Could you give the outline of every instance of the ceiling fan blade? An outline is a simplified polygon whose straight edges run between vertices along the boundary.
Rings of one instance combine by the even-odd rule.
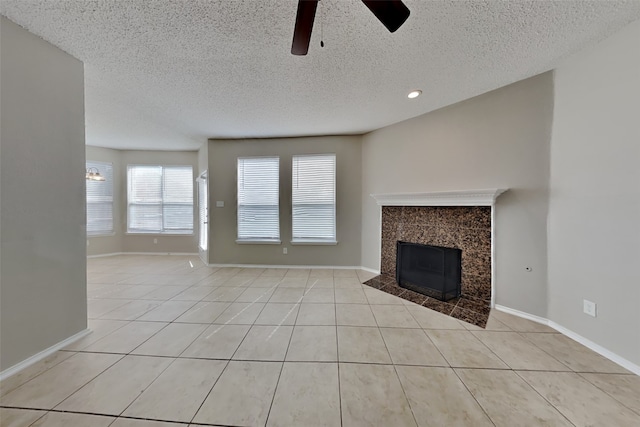
[[[410,14],[409,9],[405,6],[401,0],[362,0],[362,1],[391,33],[395,32],[406,21]]]
[[[318,0],[299,0],[298,5],[295,25],[292,46],[291,53],[295,55],[306,55],[308,51],[310,42],[313,25],[317,7]]]

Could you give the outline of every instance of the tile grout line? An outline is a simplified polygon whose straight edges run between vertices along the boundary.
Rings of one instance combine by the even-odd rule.
[[[477,398],[471,391],[467,385],[462,379],[459,374],[458,375],[457,369],[465,369],[463,368],[455,368],[451,367],[451,369],[460,382],[465,388],[469,394],[480,408],[489,420],[495,427],[497,425],[496,424],[493,419],[492,419],[484,406],[479,402]]]
[[[265,427],[269,420],[275,399],[276,394],[278,390],[278,387],[284,367],[286,359],[295,330],[295,326],[299,315],[299,309],[298,309],[292,330],[291,334],[288,341],[287,348],[284,355],[281,367],[271,401],[267,415],[265,419]],[[313,285],[307,290],[303,294],[300,298],[298,302],[294,306],[301,304],[302,301],[307,292],[314,287],[318,280],[316,280]],[[291,309],[285,317],[272,333],[269,338],[275,333],[291,312]],[[310,279],[307,277],[307,284]]]
[[[617,397],[613,395],[585,377],[585,374],[616,375],[629,375],[627,374],[614,374],[594,373],[574,372],[590,384],[598,389],[607,395],[632,412],[636,414],[640,417],[640,410],[637,410],[628,406],[617,398]]]
[[[334,280],[333,292],[334,294],[334,312],[335,320],[336,342],[336,360],[338,379],[337,377],[338,387],[338,397],[339,409],[340,423],[340,427],[344,427],[342,404],[341,390],[340,373],[340,359],[338,331],[338,325],[337,306],[336,297],[335,278]],[[366,293],[365,298],[366,300]]]
[[[575,423],[574,423],[557,407],[544,396],[532,385],[523,377],[519,374],[517,370],[512,370],[513,373],[519,378],[531,389],[553,408],[554,408],[557,413],[558,413],[572,425],[575,426]]]
[[[387,352],[397,380],[400,385],[401,389],[413,418],[415,426],[418,426],[418,420],[411,405],[410,401],[405,390],[399,375],[394,361],[392,357],[385,339],[380,328],[379,322],[372,309],[371,309],[374,319],[376,323],[378,332],[381,338]]]

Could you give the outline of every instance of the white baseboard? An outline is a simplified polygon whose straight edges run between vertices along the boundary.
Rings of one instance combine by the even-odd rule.
[[[193,253],[181,252],[123,252],[122,255],[160,255],[181,256],[196,256],[200,257],[198,252]]]
[[[494,309],[519,317],[524,318],[531,321],[545,325],[549,325],[549,320],[545,318],[524,312],[504,306],[496,304]]]
[[[616,354],[596,343],[562,326],[552,321],[549,321],[549,326],[568,337],[601,355],[624,368],[640,376],[640,366]]]
[[[114,253],[110,253],[91,255],[87,255],[87,258],[95,258],[108,257],[121,255],[125,254],[121,252],[116,252]]]
[[[640,376],[640,366],[618,355],[596,343],[560,325],[553,321],[541,317],[500,305],[496,305],[495,308],[500,311],[533,321],[550,327],[608,359],[622,367]]]
[[[369,268],[362,266],[358,267],[362,270],[378,275],[380,275],[381,274],[379,270],[377,270]]]
[[[112,253],[93,255],[88,255],[87,258],[94,258],[115,256],[124,255],[155,255],[186,256],[198,256],[199,258],[199,253],[174,252],[115,252],[117,253]]]
[[[319,265],[278,265],[268,264],[270,265],[262,264],[208,264],[208,267],[219,268],[270,268],[293,269],[354,269],[356,270],[363,268],[359,266],[341,266]]]
[[[4,380],[9,377],[38,362],[54,353],[91,333],[91,329],[85,329],[62,341],[16,364],[11,367],[6,369],[0,373],[0,381]]]

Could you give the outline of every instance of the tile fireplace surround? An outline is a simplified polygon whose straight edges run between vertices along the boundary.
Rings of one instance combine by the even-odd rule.
[[[381,207],[381,275],[369,280],[365,284],[445,314],[481,327],[485,326],[490,312],[492,297],[492,207],[496,197],[505,190],[493,190],[395,195],[372,195]],[[398,286],[395,280],[396,254],[396,244],[398,240],[415,243],[462,249],[462,264],[461,297],[444,302]]]

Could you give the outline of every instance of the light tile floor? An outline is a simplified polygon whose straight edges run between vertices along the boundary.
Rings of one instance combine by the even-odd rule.
[[[0,383],[0,424],[4,427],[47,426],[171,427],[205,425],[246,426],[479,426],[575,425],[640,426],[640,378],[550,328],[499,312],[492,312],[485,330],[360,284],[373,276],[360,270],[207,268],[194,257],[160,256],[121,256],[88,260],[88,306],[90,335]]]

